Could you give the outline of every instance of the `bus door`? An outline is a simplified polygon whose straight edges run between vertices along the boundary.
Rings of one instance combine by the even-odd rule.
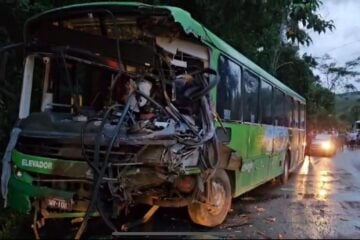
[[[277,88],[274,87],[273,92],[272,106],[273,114],[273,130],[272,134],[273,138],[273,143],[272,164],[270,170],[270,175],[273,177],[280,175],[282,172],[282,167],[283,161],[285,157],[285,149],[287,148],[289,136],[287,121],[287,112],[285,107],[286,97],[284,93]]]
[[[288,108],[289,120],[289,128],[290,126],[289,133],[289,138],[291,153],[291,164],[290,169],[294,168],[298,164],[300,151],[300,133],[298,128],[299,112],[299,106],[298,102],[290,98],[289,102],[290,108],[289,110]]]
[[[268,112],[271,111],[271,85],[265,82],[260,78],[248,70],[244,70],[243,79],[243,119],[244,123],[249,129],[247,148],[247,158],[252,162],[253,166],[252,172],[253,174],[253,185],[257,185],[267,180],[269,173],[269,156],[264,149],[265,133],[266,133],[264,125],[262,125],[268,116],[264,112]],[[263,110],[263,113],[259,112]]]
[[[289,134],[288,128],[284,127],[276,126],[274,126],[273,149],[271,172],[272,177],[277,176],[282,173],[282,168],[288,144]]]
[[[273,125],[265,125],[263,128],[264,133],[262,141],[262,151],[264,158],[267,170],[266,174],[266,178],[271,178],[272,171],[273,165],[274,164],[272,158],[273,158],[274,146],[274,133],[275,129]]]

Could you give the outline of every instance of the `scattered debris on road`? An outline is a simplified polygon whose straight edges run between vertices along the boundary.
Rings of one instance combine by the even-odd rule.
[[[257,234],[265,238],[266,239],[272,239],[265,234],[265,233],[258,230],[257,229]]]
[[[254,201],[257,199],[253,197],[242,197],[241,200],[244,201]]]
[[[265,212],[267,210],[265,209],[264,208],[255,206],[255,208],[258,213],[263,212]]]
[[[294,192],[294,188],[280,188],[281,191],[290,192]]]
[[[265,222],[269,224],[275,223],[276,222],[276,218],[274,217],[269,217],[265,219]]]

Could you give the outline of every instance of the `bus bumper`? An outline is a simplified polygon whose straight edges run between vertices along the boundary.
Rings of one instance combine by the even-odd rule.
[[[7,201],[7,206],[21,213],[25,213],[26,214],[30,213],[32,207],[31,204],[31,198],[38,199],[44,198],[49,196],[62,198],[63,199],[71,199],[74,193],[66,191],[59,190],[46,187],[35,186],[13,175],[9,178]]]

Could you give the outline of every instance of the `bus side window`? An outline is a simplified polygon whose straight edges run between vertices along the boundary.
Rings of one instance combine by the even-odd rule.
[[[241,121],[241,69],[238,65],[226,58],[220,55],[219,62],[219,72],[220,78],[219,83],[217,87],[217,98],[216,105],[217,111],[220,117],[225,120],[232,120]]]
[[[273,107],[274,115],[274,125],[279,126],[284,126],[285,122],[285,118],[286,118],[284,106],[285,101],[285,97],[283,93],[279,90],[275,88],[274,89]]]
[[[258,117],[259,95],[259,80],[256,76],[249,72],[249,71],[245,70],[244,73],[244,81],[243,79],[244,85],[243,103],[244,109],[244,121],[247,122],[258,123]]]
[[[266,82],[262,80],[261,82],[260,101],[261,122],[263,124],[272,124],[272,86]]]
[[[46,67],[45,58],[35,57],[34,61],[35,61],[34,65],[33,76],[33,80],[31,92],[30,112],[39,112],[41,108],[43,92],[44,91],[43,87],[46,74]]]
[[[285,96],[285,106],[284,104],[285,109],[284,122],[283,126],[290,127],[291,127],[292,121],[293,102],[292,98],[288,96]]]
[[[301,104],[300,105],[300,128],[305,129],[305,105]]]
[[[298,101],[294,101],[293,117],[293,121],[294,123],[293,127],[298,128],[299,128],[299,103]]]

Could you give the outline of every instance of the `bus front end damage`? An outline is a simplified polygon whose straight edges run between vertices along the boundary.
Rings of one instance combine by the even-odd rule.
[[[187,206],[190,217],[196,223],[207,226],[215,226],[223,222],[231,205],[231,190],[229,178],[224,170],[219,169],[219,146],[215,134],[213,107],[210,100],[210,91],[217,83],[216,71],[210,69],[210,48],[194,35],[185,32],[178,20],[185,13],[175,9],[126,4],[102,5],[93,4],[76,6],[46,13],[30,20],[26,26],[26,59],[19,117],[3,161],[2,189],[7,205],[24,213],[35,212],[33,228],[36,234],[39,226],[43,225],[45,219],[67,217],[83,221],[76,237],[80,237],[90,216],[101,216],[113,230],[120,230],[111,223],[131,205],[143,203],[158,207],[180,207]],[[41,92],[35,90],[36,82],[41,82]],[[40,98],[37,112],[34,101],[36,97]],[[41,75],[41,81],[35,79]],[[130,225],[124,225],[123,231]]]

